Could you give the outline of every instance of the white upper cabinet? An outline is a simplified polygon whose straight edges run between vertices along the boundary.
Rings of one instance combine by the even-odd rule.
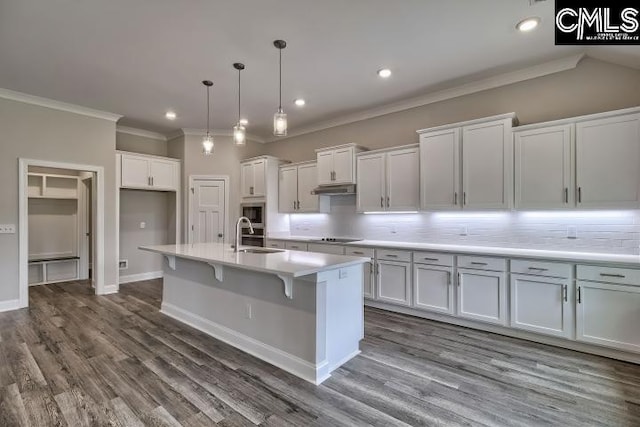
[[[559,125],[514,132],[515,148],[515,207],[521,209],[557,209],[574,207],[573,156],[572,138],[573,124]]]
[[[307,213],[320,212],[321,204],[318,196],[311,193],[317,186],[317,164],[314,162],[295,165],[289,165],[280,167],[279,176],[279,212],[284,213]],[[322,204],[323,211],[328,211],[328,200]]]
[[[511,128],[511,119],[462,127],[462,149],[463,157],[462,161],[463,207],[467,209],[506,209],[510,207],[512,171],[513,158]]]
[[[421,205],[422,209],[456,209],[461,207],[460,188],[460,129],[456,128],[438,132],[428,133],[420,135],[420,171]]]
[[[316,150],[317,156],[317,175],[318,185],[356,184],[356,154],[364,149],[354,144],[347,144],[339,146]]]
[[[120,152],[120,186],[126,188],[132,188],[163,191],[175,191],[179,188],[180,176],[180,164],[178,160],[133,154]]]
[[[576,124],[576,164],[577,206],[586,208],[595,207],[607,208],[611,207],[624,208],[637,208],[640,204],[640,113],[632,114],[580,122]]]
[[[419,193],[419,149],[416,145],[408,148],[361,154],[357,155],[357,208],[358,212],[375,211],[414,211],[419,209],[420,198]]]
[[[513,174],[513,149],[512,126],[515,119],[514,113],[418,131],[420,135],[420,164],[421,208],[425,210],[460,209],[478,210],[485,209],[508,209],[512,206]]]
[[[267,159],[257,159],[248,161],[241,163],[241,189],[242,197],[265,197],[266,169]]]

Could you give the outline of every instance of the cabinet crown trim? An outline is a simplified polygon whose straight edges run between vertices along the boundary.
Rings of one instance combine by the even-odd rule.
[[[125,156],[129,156],[146,158],[157,159],[176,162],[177,163],[181,163],[181,159],[174,158],[163,156],[153,155],[141,153],[131,152],[126,151],[116,150],[116,154],[119,154]]]
[[[358,157],[370,155],[375,154],[386,153],[405,150],[410,149],[414,149],[419,148],[420,144],[418,143],[413,144],[398,146],[389,147],[363,152],[356,155]]]
[[[281,159],[273,156],[267,155],[261,155],[263,156],[258,156],[245,159],[241,160],[240,163],[245,163],[258,160],[272,160],[277,161],[281,164],[289,164],[290,162],[291,161]]]
[[[452,123],[434,127],[422,129],[415,131],[419,134],[421,134],[450,129],[466,126],[502,120],[511,119],[514,126],[517,126],[518,120],[515,112],[510,112],[512,113],[507,113],[483,118],[475,119],[467,121]]]
[[[640,113],[640,106],[634,107],[625,109],[609,111],[587,115],[566,118],[550,121],[530,124],[519,126],[513,128],[514,133],[542,128],[579,123],[585,121],[629,115]]]
[[[283,164],[278,167],[282,168],[286,168],[293,167],[310,165],[317,164],[317,161],[315,160],[310,160],[308,161],[304,161],[292,163]]]
[[[361,151],[365,151],[369,150],[365,147],[360,146],[354,143],[346,143],[348,144],[344,144],[335,146],[327,147],[316,149],[315,150],[316,153],[335,150],[335,149],[339,149],[353,147]]]

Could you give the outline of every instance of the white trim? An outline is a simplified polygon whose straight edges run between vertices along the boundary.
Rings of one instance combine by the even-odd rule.
[[[519,132],[548,127],[579,123],[584,121],[597,120],[607,118],[640,113],[640,106],[623,109],[603,112],[580,116],[572,117],[546,122],[535,123],[514,127],[512,132]]]
[[[5,89],[0,88],[0,98],[53,109],[77,114],[115,122],[124,116],[121,115],[72,104],[45,98]]]
[[[230,229],[229,225],[230,219],[229,213],[230,195],[230,177],[227,175],[189,175],[187,193],[188,193],[186,210],[187,216],[186,227],[187,225],[186,236],[186,243],[192,243],[192,237],[191,228],[193,224],[192,211],[193,194],[191,190],[194,186],[195,181],[211,181],[220,180],[224,182],[225,190],[224,198],[225,202],[224,219],[223,242],[231,242],[230,237]]]
[[[152,272],[140,273],[136,274],[126,275],[120,275],[119,280],[119,284],[131,283],[140,281],[151,280],[161,278],[163,277],[163,271],[154,271]]]
[[[117,125],[116,128],[116,132],[121,133],[153,139],[166,142],[168,138],[164,134],[146,130],[135,128]]]
[[[365,305],[371,307],[387,311],[399,313],[474,329],[535,342],[558,347],[606,357],[613,359],[621,360],[633,363],[640,364],[640,355],[622,350],[614,349],[553,336],[549,336],[521,330],[513,329],[507,326],[502,326],[481,322],[463,319],[455,316],[414,309],[409,307],[403,307],[367,299]]]
[[[99,295],[107,295],[117,293],[119,292],[119,285],[105,285],[104,288],[103,292]]]
[[[250,337],[232,330],[224,326],[184,310],[172,304],[163,301],[160,312],[241,350],[316,385],[320,384],[330,376],[328,372],[328,364],[326,360],[316,364],[307,361]]]
[[[344,116],[338,119],[329,120],[291,130],[286,137],[272,137],[265,140],[266,143],[285,140],[297,136],[373,118],[463,96],[520,82],[576,68],[586,54],[582,53],[547,62],[534,66],[510,72],[505,73],[424,95]]]
[[[34,166],[56,168],[71,170],[86,171],[95,173],[96,196],[96,222],[95,227],[96,233],[95,238],[94,269],[95,291],[97,295],[104,294],[106,289],[104,276],[105,272],[105,220],[104,216],[105,210],[105,174],[103,166],[99,166],[20,158],[18,171],[19,219],[18,231],[19,235],[19,293],[20,307],[28,307],[29,303],[28,298],[28,194],[28,166]]]
[[[440,132],[456,128],[471,126],[492,122],[506,120],[511,120],[510,124],[513,128],[513,126],[517,125],[518,121],[517,117],[515,112],[509,113],[469,120],[461,122],[456,122],[438,126],[422,129],[415,131],[419,134],[429,133],[436,132]]]
[[[171,140],[183,136],[198,136],[202,137],[206,135],[206,129],[188,128],[182,128],[167,135],[167,140]],[[233,131],[226,129],[213,129],[209,132],[212,136],[229,137],[233,137]],[[266,141],[262,138],[254,134],[247,133],[246,136],[247,140],[259,143],[265,143]]]
[[[3,312],[10,311],[22,308],[24,307],[21,304],[20,299],[16,299],[12,300],[0,301],[0,312]]]

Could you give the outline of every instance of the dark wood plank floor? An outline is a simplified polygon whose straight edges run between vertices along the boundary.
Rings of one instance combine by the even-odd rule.
[[[377,310],[366,309],[366,337],[362,344],[362,354],[335,372],[323,385],[316,387],[160,314],[161,281],[151,281],[121,286],[121,294],[102,297],[92,295],[88,284],[76,282],[30,288],[31,309],[0,314],[0,426],[103,425],[266,426],[412,425],[571,426],[640,426],[640,366]]]

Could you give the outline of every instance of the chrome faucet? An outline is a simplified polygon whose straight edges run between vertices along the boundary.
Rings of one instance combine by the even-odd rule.
[[[248,224],[249,228],[249,234],[254,234],[254,230],[251,222],[247,217],[243,216],[237,220],[236,227],[236,237],[234,249],[234,252],[237,253],[239,249],[241,239],[240,232],[240,227],[241,223],[245,222]]]

